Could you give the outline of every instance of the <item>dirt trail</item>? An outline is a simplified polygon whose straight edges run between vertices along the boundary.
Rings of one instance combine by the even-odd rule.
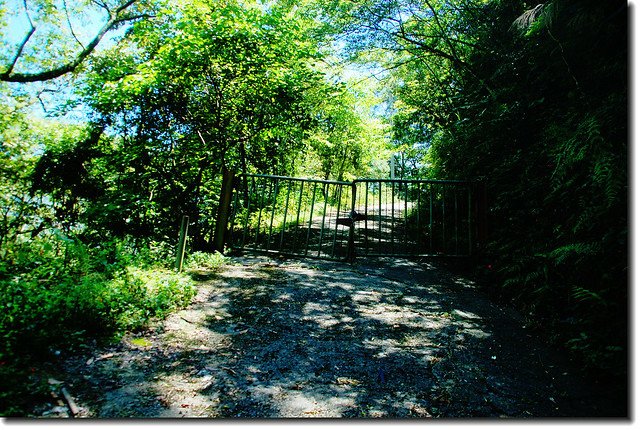
[[[189,308],[176,313],[150,331],[130,336],[116,346],[63,360],[59,377],[80,408],[79,417],[258,417],[561,417],[606,416],[612,412],[593,397],[586,377],[571,369],[561,357],[524,329],[517,316],[490,303],[473,283],[428,264],[399,260],[377,260],[373,263],[353,265],[332,262],[273,260],[262,257],[237,257],[218,274],[204,274],[197,297]],[[36,416],[66,416],[65,410],[51,403],[36,407]]]

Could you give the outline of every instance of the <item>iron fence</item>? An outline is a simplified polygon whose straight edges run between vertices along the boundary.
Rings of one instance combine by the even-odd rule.
[[[478,241],[478,208],[475,182],[461,181],[382,179],[361,179],[351,182],[331,181],[268,175],[248,174],[239,178],[234,189],[228,243],[232,249],[328,259],[347,259],[359,256],[468,256],[473,253]]]
[[[309,257],[332,259],[347,259],[349,250],[349,226],[340,221],[347,216],[351,208],[353,184],[346,182],[296,178],[267,175],[249,174],[244,176],[240,187],[236,187],[233,202],[231,218],[230,239],[231,248]]]
[[[355,181],[356,199],[354,206],[354,214],[359,221],[355,223],[354,246],[357,255],[382,256],[466,256],[472,254],[474,247],[474,210],[473,206],[474,184],[465,181],[421,180],[402,180],[360,179]]]

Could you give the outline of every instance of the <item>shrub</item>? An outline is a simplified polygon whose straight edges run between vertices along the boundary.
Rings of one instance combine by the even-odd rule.
[[[137,251],[126,241],[118,240],[93,248],[58,234],[46,238],[38,238],[30,242],[14,243],[12,247],[4,250],[0,265],[0,416],[20,414],[20,400],[37,391],[37,382],[28,370],[38,362],[47,359],[53,350],[73,344],[78,344],[90,337],[117,336],[125,331],[143,328],[154,318],[163,318],[172,311],[188,305],[196,291],[193,280],[189,276],[169,270],[149,250]],[[202,258],[202,264],[213,264],[214,258]]]
[[[30,245],[31,261],[23,255],[18,265],[10,270],[6,265],[1,268],[3,276],[0,280],[0,301],[4,308],[0,316],[0,360],[16,353],[36,351],[58,341],[62,334],[70,331],[97,334],[141,328],[153,317],[163,317],[173,310],[187,305],[195,293],[193,281],[186,275],[176,273],[158,265],[144,265],[141,261],[136,262],[129,256],[116,256],[107,264],[104,254],[114,251],[97,250],[92,257],[101,264],[96,265],[87,262],[88,248],[73,242],[61,255],[41,255],[42,244]],[[200,264],[212,264],[212,258]],[[20,252],[26,255],[26,248]]]
[[[227,260],[222,254],[218,252],[210,253],[198,251],[187,256],[185,263],[186,270],[219,270],[224,265]]]

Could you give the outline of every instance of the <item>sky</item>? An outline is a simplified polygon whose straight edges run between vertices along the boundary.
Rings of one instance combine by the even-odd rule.
[[[53,0],[48,2],[54,7],[49,11],[39,10],[36,6],[38,2],[31,0],[26,0],[27,11],[23,0],[0,0],[0,9],[5,9],[4,13],[0,12],[0,64],[8,64],[31,27],[29,17],[36,30],[26,45],[22,57],[27,58],[32,55],[49,60],[53,64],[63,64],[71,59],[93,38],[108,19],[106,12],[97,5],[81,0]],[[9,84],[9,94],[29,94],[36,100],[36,95],[40,94],[40,101],[32,105],[31,114],[40,117],[45,117],[51,114],[60,102],[69,98],[72,89],[68,83],[68,76],[43,83],[19,84]],[[123,34],[128,26],[108,32],[97,47],[96,52],[113,46],[117,38]],[[18,61],[15,66],[15,71],[38,71],[47,69],[46,60],[30,64],[24,61]],[[74,122],[84,120],[84,116],[78,112],[64,120]],[[56,46],[67,46],[66,52],[59,52],[52,48]]]
[[[37,9],[37,0],[26,0],[27,10],[24,0],[0,0],[0,10],[4,4],[6,12],[4,16],[0,15],[0,25],[4,24],[4,30],[0,29],[0,64],[8,64],[20,44],[31,28],[29,17],[37,29],[25,47],[23,57],[34,55],[37,59],[48,58],[51,64],[61,64],[73,58],[82,48],[79,42],[85,45],[93,38],[108,19],[106,12],[94,3],[86,0],[48,0],[54,7],[47,13]],[[32,114],[43,117],[51,114],[56,105],[70,96],[72,91],[67,79],[62,78],[50,82],[21,85],[11,85],[11,89],[35,96],[39,93],[41,102],[34,104]],[[353,84],[372,79],[379,79],[385,74],[384,70],[374,70],[369,67],[357,66],[345,63],[342,68],[334,69],[342,76],[335,76],[337,80],[349,81]],[[128,25],[108,32],[97,47],[96,52],[112,47],[117,39],[123,35]],[[39,60],[35,66],[24,61],[18,61],[14,71],[38,71],[46,68],[46,64]],[[53,46],[67,46],[66,53],[56,53]],[[106,0],[113,4],[118,4],[121,0]],[[335,46],[336,51],[340,51],[345,46]],[[83,119],[83,115],[78,112],[79,121]],[[74,122],[72,117],[65,120]]]
[[[31,20],[36,28],[36,34],[41,35],[46,33],[59,35],[74,41],[69,27],[73,28],[73,32],[82,43],[87,43],[107,19],[106,13],[97,6],[92,4],[86,5],[87,2],[79,0],[55,0],[49,1],[53,7],[51,11],[39,10],[34,1],[12,0],[0,0],[0,4],[4,3],[7,13],[2,22],[6,25],[2,40],[3,44],[7,42],[15,46],[22,40],[29,30],[30,26],[24,4],[26,3]],[[65,5],[69,14],[65,13]]]

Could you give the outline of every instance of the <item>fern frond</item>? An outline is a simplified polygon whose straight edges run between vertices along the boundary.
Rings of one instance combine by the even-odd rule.
[[[600,295],[595,292],[585,288],[577,286],[574,286],[571,291],[571,297],[576,300],[580,302],[587,302],[595,304],[602,306],[606,306],[607,302]]]
[[[600,251],[600,247],[598,243],[589,243],[581,242],[579,243],[574,243],[565,245],[557,248],[547,254],[548,257],[558,266],[565,264],[572,261],[577,262],[581,261],[590,256],[596,255]]]
[[[512,29],[516,29],[522,31],[527,31],[536,21],[544,11],[546,5],[542,4],[539,4],[532,9],[526,11],[515,20],[512,24]]]

